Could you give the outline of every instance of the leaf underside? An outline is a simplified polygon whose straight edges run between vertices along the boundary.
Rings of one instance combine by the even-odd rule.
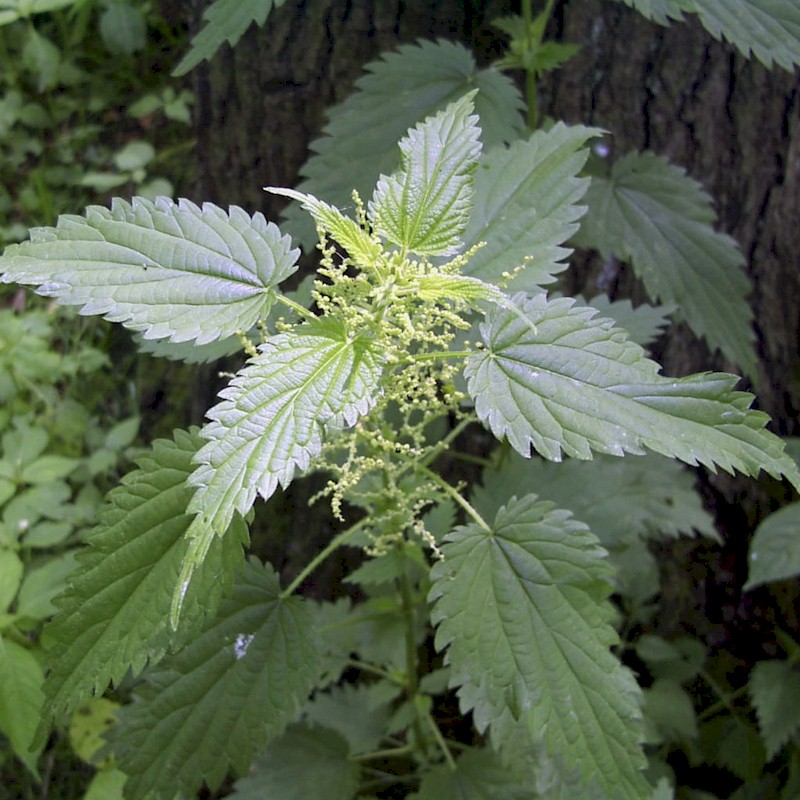
[[[153,202],[137,196],[131,203],[116,198],[109,209],[97,206],[88,207],[85,217],[61,215],[56,228],[36,228],[31,231],[31,241],[9,247],[0,260],[1,280],[37,286],[37,293],[54,298],[61,304],[80,306],[80,314],[98,315],[141,333],[147,339],[160,339],[204,345],[249,329],[266,315],[276,298],[275,286],[295,271],[299,250],[291,250],[291,241],[259,213],[251,216],[235,205],[227,212],[207,202],[201,208],[184,199],[177,203],[162,197]]]
[[[365,66],[366,75],[356,82],[356,91],[343,102],[328,111],[328,122],[323,130],[323,137],[311,143],[312,156],[301,169],[302,179],[297,188],[302,192],[321,198],[339,208],[352,207],[352,192],[355,188],[363,198],[370,197],[380,174],[391,175],[399,166],[398,141],[415,125],[476,88],[475,109],[481,120],[481,139],[485,149],[515,139],[524,131],[521,95],[509,78],[494,70],[477,68],[473,55],[463,45],[441,40],[402,46]],[[292,206],[286,212],[287,225],[281,226],[308,250],[315,246],[317,239],[314,226],[299,206]]]
[[[118,684],[130,669],[135,676],[149,663],[156,663],[168,649],[191,636],[209,615],[213,614],[224,592],[230,588],[233,571],[240,565],[247,530],[240,519],[231,535],[214,543],[188,592],[179,637],[168,625],[171,598],[189,543],[184,536],[193,518],[185,512],[193,491],[185,482],[193,467],[192,459],[202,442],[197,434],[178,430],[172,440],[156,440],[150,453],[139,458],[139,469],[125,477],[120,486],[111,491],[99,516],[99,525],[87,538],[88,546],[78,555],[79,567],[71,577],[68,590],[56,601],[61,610],[46,629],[51,670],[45,683],[49,717],[61,715],[95,693],[102,693],[110,683]]]
[[[609,651],[618,638],[610,624],[613,612],[607,600],[611,570],[595,537],[568,514],[530,495],[501,509],[487,531],[475,524],[458,528],[447,536],[441,548],[444,557],[432,570],[433,623],[437,624],[436,647],[446,651],[463,713],[471,710],[478,730],[490,730],[492,742],[501,750],[518,745],[520,734],[545,745],[548,752],[567,763],[566,773],[580,773],[584,785],[596,780],[611,798],[641,800],[648,788],[640,772],[645,760],[640,749],[639,692],[633,676]]]
[[[757,475],[762,469],[774,477],[786,476],[796,486],[800,486],[800,474],[795,463],[784,452],[784,443],[764,427],[769,416],[751,409],[752,394],[734,391],[737,376],[719,373],[704,373],[676,379],[659,376],[659,367],[609,319],[596,318],[594,309],[575,306],[570,298],[548,299],[541,295],[529,299],[517,298],[530,324],[504,309],[492,309],[480,329],[486,347],[467,358],[465,373],[478,416],[500,438],[505,437],[522,456],[529,457],[532,448],[549,460],[560,461],[563,455],[590,460],[592,451],[616,455],[645,453],[645,448],[697,465]]]
[[[221,46],[226,42],[233,47],[253,23],[262,27],[273,7],[281,7],[286,0],[214,0],[204,12],[203,17],[206,24],[203,28],[191,41],[191,48],[173,71],[173,76],[178,77],[187,73],[204,60],[210,60]]]
[[[681,315],[696,334],[706,339],[710,347],[717,348],[750,376],[756,374],[755,335],[751,325],[753,314],[747,299],[751,286],[744,270],[744,260],[733,239],[712,229],[715,216],[708,196],[684,171],[652,153],[631,153],[615,161],[609,178],[594,178],[586,196],[589,211],[574,242],[579,245],[598,249],[604,257],[615,256],[630,263],[651,297],[663,303],[677,305]]]
[[[201,515],[206,525],[220,536],[225,532],[236,510],[243,515],[249,511],[257,494],[269,499],[279,485],[287,486],[297,470],[304,470],[321,450],[326,426],[351,425],[374,404],[382,371],[382,357],[367,338],[350,338],[342,323],[327,319],[317,320],[271,338],[219,395],[224,400],[207,412],[211,421],[200,433],[208,442],[197,455],[198,467],[189,482],[198,489],[190,505],[190,511]]]
[[[671,20],[682,20],[684,13],[696,13],[706,30],[719,40],[725,39],[731,43],[746,57],[753,55],[769,69],[774,62],[790,72],[800,63],[800,6],[793,0],[619,0],[631,6],[650,19],[665,25]]]
[[[127,774],[126,795],[131,800],[172,800],[178,791],[193,797],[204,780],[215,789],[230,769],[242,775],[248,770],[257,749],[276,737],[296,716],[319,678],[321,647],[305,600],[295,597],[281,600],[278,577],[270,567],[249,562],[237,576],[232,597],[221,604],[218,616],[208,628],[181,651],[149,672],[133,703],[121,711],[119,724],[114,728],[112,745],[121,769]]]

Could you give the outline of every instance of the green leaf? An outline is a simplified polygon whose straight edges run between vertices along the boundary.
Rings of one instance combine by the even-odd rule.
[[[370,196],[380,175],[393,173],[399,165],[397,143],[411,127],[477,88],[474,108],[481,120],[481,138],[485,148],[516,139],[524,130],[522,97],[512,81],[495,70],[477,68],[473,55],[462,45],[441,40],[402,46],[365,66],[366,75],[356,82],[357,91],[329,111],[322,138],[311,143],[312,156],[301,169],[300,191],[323,199],[339,208],[351,206],[353,188],[365,198]],[[314,229],[301,209],[295,205],[286,214],[289,224],[283,227],[308,250],[318,241]]]
[[[481,148],[473,101],[474,91],[414,127],[399,143],[401,154],[401,170],[390,177],[381,175],[369,206],[369,217],[377,233],[405,251],[432,256],[447,256],[456,254],[472,208],[473,178]]]
[[[610,301],[606,295],[600,294],[587,301],[585,304],[597,309],[600,315],[614,319],[617,325],[627,331],[630,339],[645,348],[660,337],[670,323],[669,317],[677,310],[676,306],[666,305],[654,306],[643,303],[634,308],[632,302],[627,299]],[[579,304],[584,304],[583,298],[577,295],[576,300]]]
[[[769,762],[787,742],[800,731],[800,672],[796,666],[784,661],[764,661],[755,664],[750,674],[749,687],[758,719],[759,726],[767,752],[766,757]]]
[[[790,579],[800,574],[800,503],[794,502],[769,515],[758,525],[749,546],[749,575],[744,587],[746,591],[766,583],[782,580]]]
[[[360,769],[358,763],[350,760],[347,742],[330,729],[295,725],[269,746],[263,757],[257,761],[251,774],[237,783],[231,800],[261,800],[268,797],[272,800],[304,800],[324,794],[325,800],[352,800],[359,787]]]
[[[709,196],[682,169],[651,153],[630,153],[615,161],[609,178],[594,178],[586,197],[590,209],[574,242],[578,245],[598,249],[605,258],[614,255],[630,263],[651,297],[660,302],[677,305],[682,316],[697,335],[706,339],[710,347],[717,348],[750,376],[756,373],[755,336],[751,326],[753,315],[747,300],[751,287],[744,270],[745,262],[734,240],[712,228],[715,218]]]
[[[147,22],[143,10],[121,0],[111,0],[104,10],[100,18],[100,31],[103,43],[113,56],[121,53],[129,56],[145,48],[147,43]]]
[[[321,450],[326,427],[352,424],[374,404],[383,367],[382,356],[368,337],[353,337],[340,322],[328,319],[307,323],[290,332],[276,335],[260,347],[260,351],[219,395],[224,400],[206,414],[212,420],[200,433],[208,442],[197,455],[199,466],[189,480],[192,485],[199,487],[190,505],[190,511],[202,515],[204,523],[220,536],[225,532],[236,510],[243,515],[250,511],[257,494],[268,499],[279,485],[289,485],[297,469],[304,470]]]
[[[729,40],[746,58],[752,54],[769,68],[775,63],[791,72],[800,62],[800,8],[794,0],[621,0],[634,8],[644,15],[662,24],[667,24],[670,19],[681,20],[684,12],[697,13],[705,29],[716,38]]]
[[[697,720],[692,699],[688,692],[674,680],[660,678],[644,691],[645,702],[644,711],[648,727],[653,726],[654,730],[652,735],[648,736],[648,742],[652,744],[661,744],[665,742],[684,742],[695,739],[698,735]]]
[[[800,488],[800,473],[795,463],[783,452],[784,442],[764,428],[768,415],[750,409],[753,395],[732,390],[738,377],[720,373],[706,373],[675,379],[659,376],[659,367],[609,319],[594,318],[595,310],[575,306],[570,298],[548,300],[542,294],[526,301],[518,298],[530,324],[504,309],[493,309],[480,328],[486,347],[468,358],[464,372],[479,416],[498,438],[506,436],[514,449],[527,458],[533,448],[549,460],[559,461],[563,454],[589,460],[593,451],[616,455],[645,453],[645,447],[688,463],[757,475],[762,469],[776,478],[785,476]]]
[[[18,555],[13,550],[0,546],[0,613],[6,611],[13,601],[21,584],[24,568],[23,564]]]
[[[648,787],[639,770],[645,762],[640,750],[639,693],[635,680],[608,650],[618,639],[609,622],[614,611],[606,599],[610,589],[611,570],[595,537],[568,514],[530,495],[501,509],[487,530],[475,523],[451,532],[441,547],[444,557],[432,569],[432,621],[437,624],[436,647],[447,650],[445,659],[451,666],[463,713],[471,710],[478,730],[489,728],[493,742],[501,748],[519,739],[520,727],[573,770],[581,772],[584,785],[595,779],[609,797],[641,800]]]
[[[207,25],[192,39],[191,48],[172,73],[175,78],[187,73],[204,60],[210,60],[217,51],[226,41],[233,47],[252,24],[256,23],[259,27],[263,26],[273,6],[277,8],[283,5],[286,0],[214,0],[202,14]]]
[[[20,588],[17,603],[17,615],[22,618],[38,620],[44,620],[56,613],[56,609],[52,602],[53,598],[65,589],[68,576],[74,571],[76,564],[74,551],[67,551],[32,569],[26,573]]]
[[[344,683],[323,693],[317,692],[305,710],[304,719],[312,725],[325,727],[335,731],[347,741],[351,753],[357,754],[377,750],[388,732],[390,713],[390,701],[384,697],[385,686],[381,683],[356,685]]]
[[[35,76],[38,90],[40,92],[55,88],[59,83],[61,63],[61,53],[57,46],[37,31],[35,27],[30,26],[27,31],[22,52],[22,60],[27,69]]]
[[[270,567],[250,561],[237,577],[231,600],[223,600],[217,618],[184,649],[149,673],[133,704],[124,708],[111,740],[120,768],[129,776],[126,791],[129,797],[171,800],[177,791],[192,797],[204,780],[215,790],[230,768],[241,775],[249,769],[256,749],[281,734],[287,724],[295,719],[320,676],[321,646],[305,601],[297,597],[281,598],[278,577]]]
[[[510,768],[491,750],[471,749],[464,752],[457,760],[455,770],[444,764],[435,767],[424,775],[418,793],[412,796],[414,800],[507,800],[531,800],[531,775],[519,776],[519,764]]]
[[[467,248],[486,242],[463,269],[465,274],[496,284],[502,282],[504,272],[515,275],[508,286],[532,292],[554,280],[553,276],[567,268],[563,261],[572,251],[562,245],[578,228],[577,220],[585,213],[585,207],[578,204],[589,186],[588,179],[577,177],[587,158],[586,141],[600,132],[594,129],[578,126],[569,127],[559,123],[547,131],[536,131],[526,140],[489,151],[483,158],[476,173],[474,207],[464,238]]]
[[[0,10],[0,25],[5,25],[20,19],[24,19],[36,14],[48,12],[74,5],[80,0],[3,0]]]
[[[323,228],[332,239],[347,250],[349,256],[362,268],[372,267],[381,254],[382,249],[380,244],[352,219],[345,216],[337,209],[313,196],[289,189],[277,187],[265,187],[265,191],[275,194],[289,197],[300,202],[303,209],[309,212],[319,227]]]
[[[81,314],[100,314],[152,339],[169,338],[173,343],[193,340],[202,345],[250,328],[266,315],[276,298],[275,287],[296,269],[297,250],[291,250],[291,241],[259,213],[251,216],[233,205],[227,213],[210,203],[199,207],[184,199],[176,204],[163,196],[153,203],[143,198],[134,198],[131,204],[116,198],[110,210],[95,205],[87,208],[86,217],[60,216],[57,227],[32,229],[30,242],[10,246],[0,260],[2,281],[38,285],[37,293],[57,299],[61,304],[81,306]]]
[[[56,602],[62,610],[46,629],[50,670],[45,686],[49,715],[56,716],[106,688],[109,683],[118,684],[129,670],[138,675],[147,663],[157,662],[170,647],[193,634],[207,615],[213,613],[224,591],[230,588],[232,572],[241,562],[241,544],[248,534],[240,520],[233,535],[216,540],[188,592],[180,638],[168,627],[172,590],[176,583],[190,542],[184,537],[192,518],[185,512],[193,490],[185,482],[193,468],[192,459],[200,443],[198,434],[176,430],[173,441],[156,440],[150,453],[138,459],[139,469],[125,477],[119,487],[112,490],[99,514],[99,525],[87,538],[88,547],[78,555],[79,566],[63,596]]]
[[[31,651],[12,641],[0,637],[0,731],[8,740],[16,756],[23,762],[34,775],[38,775],[36,767],[37,757],[41,747],[37,747],[34,753],[29,750],[39,720],[43,698],[41,687],[44,677],[41,666]]]
[[[597,536],[604,547],[612,550],[624,547],[634,539],[684,535],[691,536],[696,532],[718,540],[712,516],[706,511],[694,486],[695,476],[677,461],[653,454],[623,459],[600,455],[589,461],[570,459],[558,464],[540,459],[525,459],[512,452],[505,455],[499,467],[485,469],[482,484],[474,489],[471,502],[484,517],[492,516],[513,496],[523,496],[534,491],[541,497],[569,510]]]

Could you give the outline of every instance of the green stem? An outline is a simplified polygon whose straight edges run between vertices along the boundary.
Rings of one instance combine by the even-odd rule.
[[[317,316],[300,304],[283,295],[277,295],[277,300],[295,311],[302,317],[309,319],[316,319]]]
[[[456,764],[449,747],[433,717],[428,713],[426,717],[435,739],[444,756],[449,768],[453,771],[456,771]]]
[[[416,618],[412,591],[407,569],[404,567],[400,580],[402,599],[402,609],[405,625],[406,675],[406,693],[409,701],[416,709],[416,699],[418,692],[418,679],[417,648],[415,635],[416,627]],[[414,720],[412,724],[417,746],[424,751],[424,736],[418,713],[415,713]]]
[[[376,759],[385,758],[389,758],[407,755],[413,752],[413,746],[409,744],[400,747],[383,749],[367,753],[352,755],[349,758],[350,761],[359,762],[364,762]]]
[[[384,679],[392,683],[398,683],[397,679],[387,671],[363,661],[355,659],[348,659],[346,663],[347,667],[370,673],[376,676]]]
[[[423,473],[427,478],[441,487],[457,504],[461,506],[474,521],[487,533],[491,533],[492,529],[479,513],[457,490],[438,475],[425,467],[419,467],[419,471]]]
[[[537,77],[535,69],[531,68],[526,69],[526,94],[528,109],[528,125],[530,130],[537,130],[539,122],[538,107]],[[556,0],[547,0],[543,13],[544,21],[537,36],[531,40],[531,49],[535,52],[541,46],[544,31],[551,16]],[[521,0],[522,12],[526,30],[526,34],[530,33],[533,25],[533,18],[531,0]]]
[[[280,599],[285,599],[291,596],[313,571],[330,555],[347,541],[351,537],[369,523],[369,516],[364,518],[333,538],[326,547],[315,556],[280,595]]]

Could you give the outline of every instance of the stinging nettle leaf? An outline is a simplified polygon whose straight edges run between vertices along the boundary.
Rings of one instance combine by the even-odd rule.
[[[214,790],[231,768],[238,774],[246,773],[257,750],[282,733],[286,725],[295,719],[319,679],[321,664],[321,645],[307,601],[297,597],[281,598],[278,576],[270,567],[249,561],[237,577],[231,598],[223,601],[216,619],[184,649],[147,674],[147,680],[137,692],[134,703],[121,711],[119,723],[112,732],[112,745],[121,769],[127,774],[126,796],[151,800],[172,800],[179,790],[186,797],[194,796],[204,779]]]
[[[264,500],[270,497],[279,485],[287,486],[297,470],[306,469],[322,447],[325,428],[329,426],[353,425],[374,403],[382,374],[383,358],[369,338],[352,336],[340,321],[319,319],[273,337],[260,347],[260,351],[220,394],[223,401],[207,412],[211,421],[200,433],[208,442],[197,455],[198,467],[189,480],[198,489],[190,504],[190,511],[199,514],[206,531],[203,535],[224,534],[236,510],[243,515],[249,511],[258,493]]]
[[[800,574],[800,503],[794,502],[769,515],[758,525],[749,546],[749,575],[743,589],[748,590],[769,582],[790,579]]]
[[[249,775],[237,782],[230,800],[306,800],[324,793],[326,800],[352,800],[358,791],[361,770],[359,764],[351,758],[347,743],[339,734],[325,727],[294,725],[270,745],[262,757],[256,761]]]
[[[528,139],[489,151],[481,160],[475,176],[474,207],[463,238],[467,248],[485,242],[464,268],[464,273],[496,284],[502,282],[504,273],[512,273],[515,277],[507,284],[516,290],[537,291],[539,287],[553,282],[553,276],[567,268],[564,260],[572,251],[562,245],[578,230],[577,220],[585,213],[585,206],[578,204],[589,186],[589,179],[577,177],[589,154],[585,146],[588,139],[599,134],[600,130],[577,126],[568,127],[560,122],[547,131],[535,131]]]
[[[609,649],[618,639],[611,625],[612,607],[607,601],[612,572],[594,535],[568,514],[530,495],[501,509],[488,529],[473,524],[455,529],[441,546],[444,558],[432,567],[432,621],[437,624],[436,647],[445,651],[464,713],[471,710],[478,730],[489,729],[493,743],[501,750],[516,745],[521,734],[545,745],[549,754],[568,763],[567,772],[580,772],[584,785],[596,780],[611,799],[642,800],[648,787],[640,771],[645,762],[640,746],[639,690],[631,673],[619,663]]]
[[[234,532],[213,544],[186,597],[186,610],[179,638],[168,626],[171,597],[189,545],[185,535],[193,518],[185,511],[194,491],[185,482],[194,467],[192,459],[202,442],[198,434],[177,430],[173,440],[156,440],[151,452],[138,459],[139,469],[126,476],[119,487],[112,490],[99,514],[99,525],[87,538],[87,546],[78,556],[79,565],[63,595],[55,602],[61,609],[46,629],[50,670],[44,687],[47,700],[47,720],[69,710],[93,694],[104,691],[109,684],[118,684],[130,668],[135,676],[149,663],[157,662],[169,648],[193,634],[207,616],[214,612],[224,592],[230,588],[233,571],[242,562],[242,544],[247,538],[246,526],[238,519]]]
[[[800,471],[784,451],[784,442],[766,429],[767,414],[750,409],[753,395],[732,390],[738,376],[719,373],[704,373],[673,380],[659,375],[659,367],[609,319],[596,318],[594,309],[576,306],[569,297],[550,300],[541,295],[526,300],[520,295],[517,300],[537,332],[506,309],[492,309],[480,329],[486,347],[468,358],[465,367],[469,391],[475,399],[477,415],[498,438],[505,437],[518,453],[529,458],[532,447],[547,459],[557,461],[564,455],[589,460],[593,451],[615,455],[645,453],[645,447],[688,463],[756,475],[762,470],[777,478],[784,476],[800,488]]]
[[[758,719],[759,727],[766,749],[767,760],[771,760],[788,741],[800,731],[800,672],[795,665],[784,661],[763,661],[755,664],[750,674],[749,688]]]
[[[365,230],[352,219],[347,217],[334,207],[310,195],[289,189],[276,187],[264,187],[268,192],[289,197],[301,203],[302,208],[310,213],[317,225],[323,228],[330,237],[347,250],[348,254],[363,268],[371,267],[380,256],[382,248]]]
[[[227,41],[233,47],[253,23],[263,26],[273,6],[277,8],[282,6],[286,0],[214,0],[203,13],[203,18],[206,22],[205,27],[191,40],[191,48],[171,74],[176,77],[186,74],[204,60],[210,60],[221,46]]]
[[[715,215],[708,195],[682,169],[651,153],[630,153],[615,161],[609,178],[594,178],[586,196],[589,211],[574,242],[580,246],[598,249],[604,257],[616,256],[630,263],[652,298],[667,304],[675,304],[695,334],[706,339],[710,347],[719,349],[748,375],[756,374],[755,335],[751,325],[753,314],[747,300],[751,287],[744,270],[744,259],[733,238],[713,230]]]
[[[117,198],[109,208],[89,206],[84,217],[61,215],[56,228],[34,228],[29,242],[10,246],[0,260],[1,280],[38,286],[36,291],[63,304],[81,306],[80,314],[97,314],[141,333],[147,339],[168,338],[172,342],[194,341],[201,346],[249,328],[266,315],[276,298],[275,286],[294,272],[299,251],[291,249],[291,240],[259,213],[251,216],[233,205],[227,213],[208,202],[201,207],[182,199],[177,204],[164,196],[154,202],[138,197],[130,203]]]
[[[402,167],[400,172],[379,178],[368,212],[376,232],[405,251],[428,255],[450,256],[456,253],[472,207],[472,178],[481,150],[477,117],[472,115],[474,91],[434,116],[417,125],[399,143]]]
[[[481,140],[486,148],[514,140],[525,131],[521,112],[524,106],[520,93],[508,77],[492,69],[478,69],[472,53],[461,44],[439,40],[402,46],[365,66],[366,75],[357,81],[355,93],[329,110],[323,137],[311,143],[312,156],[301,169],[302,180],[299,189],[344,209],[351,205],[353,188],[365,198],[370,196],[380,175],[393,173],[399,166],[397,143],[413,126],[476,88],[475,109],[481,120]],[[282,227],[308,250],[317,243],[314,228],[301,208],[293,206],[285,213],[289,223]]]

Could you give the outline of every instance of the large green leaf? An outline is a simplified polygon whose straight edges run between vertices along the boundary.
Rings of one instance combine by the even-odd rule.
[[[580,772],[585,784],[597,781],[610,798],[641,800],[648,788],[640,770],[646,761],[640,749],[639,692],[634,678],[609,651],[618,638],[610,624],[613,612],[607,600],[612,572],[594,535],[568,514],[530,495],[501,509],[487,529],[477,524],[460,527],[447,536],[441,548],[444,558],[433,567],[432,618],[437,627],[436,646],[446,651],[463,712],[471,710],[478,730],[489,729],[496,747],[514,746],[521,734],[543,742],[550,754],[561,759],[566,772]]]
[[[633,539],[641,537],[692,535],[696,531],[711,538],[717,538],[712,516],[706,511],[694,486],[695,476],[677,461],[653,454],[640,457],[622,459],[597,454],[592,461],[570,459],[558,464],[542,459],[524,459],[512,451],[505,455],[498,467],[484,470],[482,484],[474,489],[471,501],[483,516],[492,516],[515,495],[520,497],[532,492],[572,512],[597,535],[604,547],[611,549],[623,547]]]
[[[406,251],[428,255],[454,255],[457,251],[472,208],[473,176],[481,149],[476,116],[472,115],[475,91],[415,126],[399,143],[401,154],[401,170],[391,176],[381,175],[369,206],[369,216],[377,233]]]
[[[175,431],[174,440],[156,440],[150,453],[139,459],[139,469],[125,477],[120,486],[111,491],[99,515],[99,525],[87,538],[88,546],[79,554],[79,569],[71,575],[68,588],[57,602],[61,610],[46,629],[50,670],[45,685],[49,717],[61,714],[95,693],[104,691],[109,683],[119,683],[130,668],[135,676],[148,663],[157,662],[179,638],[169,627],[170,602],[189,544],[184,536],[193,518],[185,512],[193,491],[185,482],[193,469],[192,458],[202,442],[196,432]],[[179,637],[184,640],[194,633],[208,614],[213,613],[224,591],[230,588],[232,573],[242,560],[241,546],[248,532],[240,519],[231,535],[214,542],[186,597],[186,611]]]
[[[351,759],[347,743],[340,735],[326,728],[297,725],[291,727],[268,747],[262,758],[258,759],[250,774],[237,783],[230,800],[303,800],[324,795],[325,800],[353,800],[359,786],[360,770],[359,764]]]
[[[498,755],[487,749],[482,750],[472,749],[464,752],[457,760],[455,771],[447,764],[438,765],[423,776],[418,794],[412,795],[413,800],[492,800],[529,800],[536,795],[532,795],[531,780],[533,776],[529,774],[522,776],[517,774],[520,764],[509,767]]]
[[[393,173],[399,166],[397,143],[410,128],[476,88],[475,109],[481,120],[481,138],[485,148],[515,140],[524,130],[521,95],[509,78],[494,70],[477,68],[473,55],[462,45],[441,40],[402,46],[365,66],[366,75],[356,83],[357,91],[340,104],[330,109],[322,137],[311,144],[312,156],[301,169],[302,180],[297,188],[341,208],[351,205],[353,188],[365,198],[370,196],[380,175]],[[297,205],[287,211],[288,225],[282,226],[308,250],[316,244],[315,227]]]
[[[305,601],[297,597],[281,599],[278,575],[269,567],[250,562],[237,577],[232,598],[222,602],[218,616],[208,628],[179,653],[147,674],[147,681],[138,691],[133,704],[122,709],[112,742],[120,767],[128,776],[125,795],[133,800],[172,800],[178,791],[190,798],[204,781],[216,789],[230,768],[242,775],[249,769],[256,750],[280,734],[297,715],[319,678],[321,646]]]
[[[203,13],[205,27],[191,40],[191,48],[173,71],[173,75],[177,77],[187,73],[204,60],[210,60],[220,47],[227,41],[233,47],[253,23],[263,26],[272,8],[282,6],[286,0],[213,0]]]
[[[304,470],[321,450],[326,426],[351,425],[372,406],[377,393],[383,365],[382,356],[367,337],[351,337],[343,323],[328,319],[310,322],[292,331],[275,336],[262,345],[259,352],[220,395],[224,400],[209,411],[210,422],[200,433],[208,442],[198,453],[197,460],[200,465],[190,478],[191,485],[199,487],[190,505],[190,511],[200,514],[205,526],[220,535],[225,532],[235,511],[246,515],[259,493],[265,500],[281,485],[288,485],[297,469]]]
[[[467,247],[486,242],[464,268],[465,273],[496,284],[502,280],[504,272],[516,275],[510,286],[533,292],[539,287],[553,282],[553,276],[567,268],[563,261],[572,251],[562,245],[578,228],[577,220],[584,214],[585,207],[578,204],[590,184],[587,179],[577,177],[587,158],[586,141],[599,131],[579,126],[568,127],[559,122],[548,131],[536,131],[526,140],[491,150],[482,159],[475,176],[475,196],[474,207],[464,238]]]
[[[784,442],[766,429],[767,415],[750,409],[753,396],[733,389],[738,377],[720,373],[706,373],[675,379],[659,376],[657,365],[610,320],[596,317],[594,309],[576,306],[570,298],[550,300],[540,295],[526,300],[517,298],[528,318],[528,324],[506,309],[493,309],[480,327],[485,347],[467,359],[465,372],[479,418],[499,437],[506,436],[514,449],[527,458],[532,447],[547,459],[559,461],[563,454],[589,460],[593,451],[615,455],[645,453],[645,447],[688,463],[757,475],[762,469],[774,477],[785,476],[800,488],[800,473],[795,462],[784,453]]]
[[[766,517],[757,527],[749,547],[749,576],[744,588],[748,590],[765,583],[789,579],[800,575],[800,503],[796,502],[784,507]]]
[[[756,372],[755,335],[751,326],[752,312],[746,298],[751,288],[744,270],[744,260],[733,239],[712,229],[715,216],[709,197],[682,169],[651,153],[631,153],[614,162],[609,178],[594,178],[586,197],[590,209],[574,242],[582,246],[596,248],[606,257],[614,255],[630,263],[652,297],[664,303],[678,305],[678,311],[697,335],[705,338],[712,348],[718,348],[750,376]]]
[[[110,210],[99,206],[88,207],[85,218],[71,215],[61,216],[55,228],[33,228],[30,241],[8,247],[0,261],[2,281],[38,285],[37,292],[67,305],[78,305],[82,314],[98,314],[142,333],[145,339],[169,338],[173,343],[193,340],[203,345],[251,328],[259,318],[265,317],[276,298],[275,286],[295,271],[299,251],[291,249],[291,241],[259,213],[252,216],[235,206],[227,213],[210,203],[199,207],[184,199],[176,204],[163,196],[154,202],[136,197],[131,203],[115,198]]]
[[[795,0],[621,0],[634,8],[644,15],[662,24],[667,24],[670,19],[680,20],[685,12],[697,14],[704,27],[717,39],[726,39],[734,45],[748,58],[752,54],[767,67],[771,67],[774,62],[790,72],[800,63],[800,7]]]
[[[771,760],[788,741],[800,731],[800,674],[796,666],[785,661],[761,661],[753,667],[749,680],[749,688],[758,719],[759,726],[766,749],[767,760]]]

